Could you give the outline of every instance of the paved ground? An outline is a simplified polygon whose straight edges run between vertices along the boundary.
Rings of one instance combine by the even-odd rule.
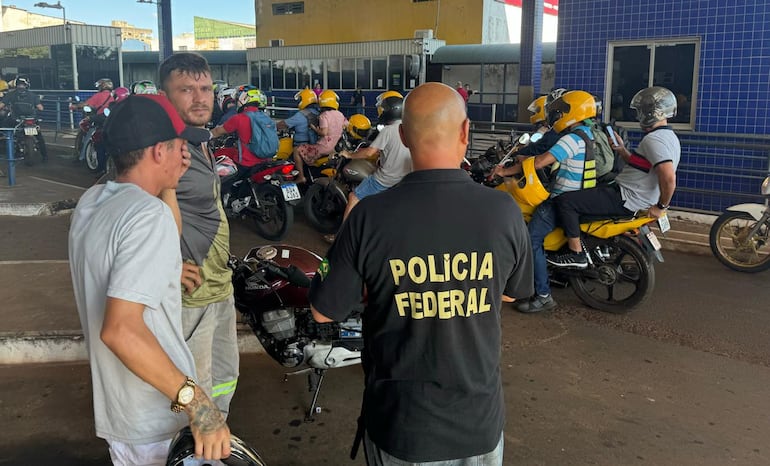
[[[679,465],[770,464],[766,442],[769,432],[767,389],[770,379],[770,345],[766,342],[770,319],[765,307],[770,297],[765,274],[743,275],[725,269],[710,255],[683,253],[665,250],[666,263],[656,265],[657,283],[651,301],[622,317],[585,309],[568,289],[554,290],[561,307],[544,315],[524,315],[508,310],[503,318],[505,340],[502,351],[508,425],[506,429],[506,464],[549,465]],[[360,367],[333,370],[324,382],[320,403],[325,409],[314,423],[302,423],[302,415],[311,400],[302,375],[283,383],[283,368],[264,355],[246,354],[242,357],[241,376],[230,419],[232,430],[260,450],[271,465],[363,464],[346,459],[362,392]],[[94,437],[88,365],[83,363],[0,365],[0,419],[6,421],[0,441],[0,465],[104,465],[108,458],[103,443]],[[67,267],[66,241],[69,215],[0,218],[0,333],[79,331]],[[48,167],[19,168],[19,183],[63,183],[78,187],[89,186],[93,177],[83,168],[63,159],[53,159]],[[327,245],[299,218],[286,241],[323,253]],[[232,249],[239,256],[264,241],[241,222],[232,222]],[[708,251],[702,247],[703,227],[693,223],[689,240],[700,254]],[[676,222],[675,229],[687,229],[686,223]]]

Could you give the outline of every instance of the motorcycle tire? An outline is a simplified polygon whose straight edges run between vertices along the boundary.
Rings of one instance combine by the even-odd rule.
[[[26,136],[24,139],[24,158],[26,166],[31,166],[35,163],[33,158],[35,154],[36,150],[36,142],[34,137],[30,136]]]
[[[644,302],[651,296],[655,282],[655,274],[653,265],[648,256],[639,244],[629,236],[621,235],[606,240],[589,238],[586,242],[594,262],[593,266],[569,276],[569,282],[577,297],[588,306],[598,310],[618,314],[626,313]],[[596,248],[602,249],[604,256],[600,257],[594,252]]]
[[[346,204],[346,199],[340,199],[339,195],[327,186],[315,183],[308,188],[305,195],[304,204],[304,212],[306,217],[313,228],[322,233],[334,233],[338,231],[341,224]]]
[[[254,193],[259,203],[259,207],[254,203],[247,207],[248,215],[253,222],[253,226],[258,234],[267,240],[276,241],[283,239],[287,233],[294,220],[294,216],[293,207],[285,201],[281,188],[270,184],[262,184],[254,186]]]
[[[96,172],[98,168],[98,156],[96,148],[94,143],[90,140],[85,142],[83,149],[84,153],[84,159],[87,167],[91,172]]]
[[[755,234],[750,238],[745,237],[748,231],[753,230],[758,221],[747,212],[727,211],[718,217],[714,222],[710,230],[709,241],[712,252],[721,263],[732,270],[748,273],[757,273],[770,268],[770,227],[767,223],[760,225]],[[763,247],[765,251],[760,251]]]

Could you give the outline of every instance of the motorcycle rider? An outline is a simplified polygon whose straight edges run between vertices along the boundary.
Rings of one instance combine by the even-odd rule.
[[[350,212],[361,199],[384,191],[398,183],[404,176],[412,171],[412,161],[410,157],[409,149],[405,147],[399,135],[404,97],[396,91],[390,90],[380,94],[377,98],[376,105],[380,123],[385,125],[371,144],[352,152],[345,150],[339,152],[341,156],[352,159],[366,159],[378,156],[377,168],[374,173],[363,180],[348,197],[348,202],[343,215],[343,221],[347,218]],[[335,235],[325,235],[324,237],[329,243],[334,241]]]
[[[296,183],[301,184],[306,182],[304,168],[305,163],[312,164],[321,157],[332,153],[348,122],[344,115],[339,110],[339,97],[336,92],[326,89],[319,95],[319,105],[321,109],[318,127],[311,124],[310,129],[317,133],[319,138],[316,144],[301,144],[294,149],[294,159],[296,167],[299,172]]]
[[[7,82],[1,78],[0,79],[0,98],[2,98],[8,90],[9,88],[9,86]]]
[[[40,102],[39,97],[29,91],[30,84],[28,78],[19,76],[14,81],[15,88],[3,96],[2,100],[0,100],[0,115],[4,114],[2,110],[6,108],[5,121],[0,123],[0,127],[12,128],[16,126],[15,118],[23,116],[35,116],[37,115],[15,115],[14,113],[19,111],[14,107],[18,104],[27,104],[31,108],[37,111],[43,111],[44,106]],[[42,134],[39,130],[36,138],[41,157],[44,162],[48,161],[47,148]]]
[[[318,105],[318,99],[316,95],[312,90],[305,88],[297,93],[294,97],[298,101],[298,111],[288,119],[276,122],[278,131],[289,129],[294,129],[293,144],[295,148],[302,144],[316,144],[318,136],[315,132],[310,130],[311,125],[318,126],[319,122],[320,109]]]
[[[217,104],[222,112],[221,116],[217,122],[217,126],[222,125],[231,118],[238,112],[237,97],[239,89],[235,88],[224,88],[217,94]]]
[[[239,141],[238,147],[223,148],[224,154],[228,156],[240,166],[245,167],[251,167],[257,164],[262,160],[253,153],[248,146],[252,136],[251,122],[248,113],[264,111],[267,104],[267,99],[264,93],[260,90],[252,86],[243,86],[237,95],[237,113],[223,124],[216,127],[211,130],[213,139],[229,133],[236,133]]]
[[[677,110],[677,101],[673,93],[664,87],[654,86],[639,91],[631,100],[630,108],[634,109],[642,130],[646,133],[635,150],[629,153],[622,140],[617,134],[618,144],[611,146],[627,163],[615,179],[615,183],[584,192],[569,193],[556,201],[559,220],[565,231],[568,241],[569,252],[548,260],[552,265],[560,267],[587,268],[587,258],[580,241],[579,215],[633,216],[638,211],[647,209],[647,215],[653,218],[660,218],[668,208],[676,187],[676,171],[681,155],[681,146],[678,138],[668,123],[668,119],[675,117]]]
[[[94,83],[94,87],[99,91],[84,102],[70,104],[70,110],[82,110],[84,106],[89,106],[95,114],[102,115],[104,111],[114,99],[112,92],[114,88],[113,81],[109,78],[102,78]]]
[[[595,161],[587,156],[586,143],[575,131],[579,130],[583,132],[592,140],[593,134],[583,121],[596,115],[596,102],[591,94],[580,90],[567,92],[548,105],[548,122],[561,137],[548,151],[534,157],[534,167],[539,170],[559,161],[559,167],[553,175],[553,179],[549,187],[550,197],[538,206],[528,224],[533,253],[535,293],[530,299],[514,302],[514,307],[518,312],[531,313],[552,309],[557,305],[551,294],[544,244],[544,239],[556,226],[556,211],[554,200],[568,191],[592,188],[596,185]],[[495,173],[499,176],[510,176],[522,172],[522,164],[517,164],[509,168],[495,167]]]

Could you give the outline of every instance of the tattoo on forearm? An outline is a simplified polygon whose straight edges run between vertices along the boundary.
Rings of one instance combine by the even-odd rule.
[[[194,399],[187,407],[188,414],[190,418],[190,424],[193,429],[197,429],[202,434],[210,434],[216,431],[225,425],[225,421],[223,415],[208,397],[197,389]]]

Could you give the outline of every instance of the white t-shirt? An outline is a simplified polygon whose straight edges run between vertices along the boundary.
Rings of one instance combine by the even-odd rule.
[[[128,370],[100,338],[108,296],[145,305],[144,321],[174,363],[183,373],[195,377],[195,368],[192,355],[183,338],[181,318],[181,257],[178,231],[171,212],[167,205],[134,184],[109,182],[91,188],[82,196],[73,215],[69,236],[69,259],[77,307],[89,354],[92,378],[96,435],[107,440],[136,444],[144,444],[169,439],[187,423],[187,415],[171,413],[169,399]]]
[[[678,166],[681,154],[680,142],[674,131],[667,128],[659,128],[645,135],[634,153],[644,158],[638,163],[629,162],[614,180],[620,186],[624,207],[632,211],[644,210],[657,203],[660,196],[660,189],[655,167],[661,163],[672,162],[675,171]]]
[[[386,187],[390,187],[400,182],[403,177],[412,171],[412,162],[409,149],[404,146],[400,138],[399,131],[401,120],[396,120],[382,129],[370,146],[379,149],[382,153],[378,160],[378,168],[373,174],[375,180]]]

